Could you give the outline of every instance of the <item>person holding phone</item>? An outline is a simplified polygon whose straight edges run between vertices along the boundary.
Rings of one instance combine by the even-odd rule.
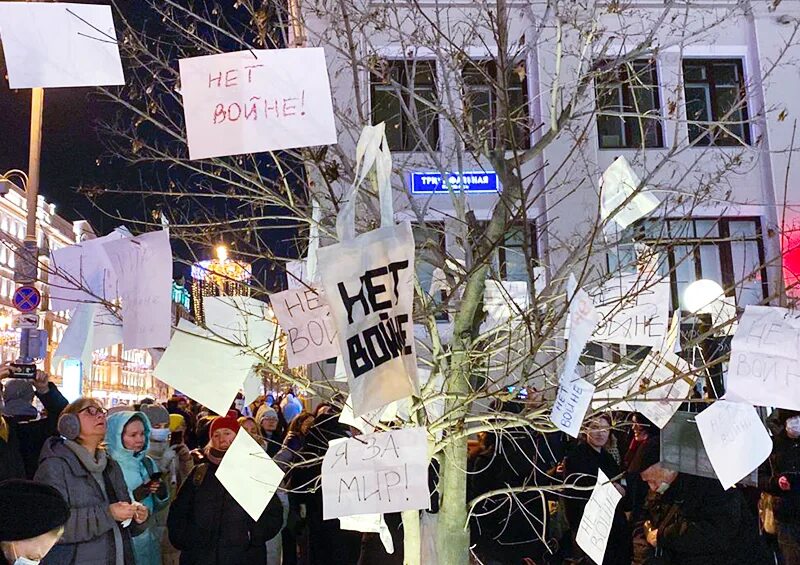
[[[148,511],[148,520],[143,526],[141,533],[133,537],[133,551],[136,565],[162,565],[161,541],[156,523],[156,514],[169,504],[169,492],[165,481],[154,460],[147,455],[152,431],[150,421],[144,413],[135,411],[124,411],[109,415],[106,432],[106,444],[110,455],[122,468],[124,479],[133,500],[145,506]]]

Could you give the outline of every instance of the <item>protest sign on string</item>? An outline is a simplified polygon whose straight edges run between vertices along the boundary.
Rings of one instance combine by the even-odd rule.
[[[54,311],[73,311],[80,303],[107,301],[111,302],[119,299],[119,292],[117,278],[108,256],[104,248],[105,243],[119,239],[132,237],[127,228],[121,227],[103,237],[87,240],[77,244],[51,251],[48,272],[48,285],[50,292],[50,309]]]
[[[661,203],[646,186],[636,192],[641,182],[638,176],[632,169],[624,156],[619,156],[602,174],[599,185],[600,189],[601,216],[604,220],[610,217],[623,229],[654,210]]]
[[[56,367],[61,359],[79,359],[82,363],[82,372],[85,376],[92,370],[92,352],[123,342],[122,329],[120,320],[102,304],[87,302],[79,305],[72,315],[66,330],[53,357],[53,363]]]
[[[770,456],[772,449],[772,441],[756,410],[752,405],[728,401],[723,399],[715,402],[703,411],[696,415],[695,420],[707,454],[716,474],[724,489],[728,489],[747,476]]]
[[[391,159],[385,134],[385,123],[365,127],[357,146],[355,180],[337,217],[337,234],[341,243],[320,248],[317,252],[319,274],[337,332],[340,351],[344,360],[355,416],[361,415],[391,402],[419,393],[413,326],[414,261],[415,247],[410,222],[394,225],[391,180]],[[381,227],[355,237],[355,202],[359,186],[374,165],[381,211]]]
[[[633,410],[641,413],[660,428],[664,427],[680,407],[688,398],[693,385],[692,370],[687,362],[670,351],[664,352],[656,350],[651,350],[639,368],[632,398],[629,403]]]
[[[595,382],[595,390],[592,398],[591,407],[595,410],[603,408],[620,411],[635,411],[626,399],[632,396],[638,384],[638,371],[636,367],[602,362],[595,362],[594,378]]]
[[[322,464],[323,519],[362,514],[378,514],[408,510],[428,509],[430,505],[430,493],[428,483],[428,444],[426,428],[405,428],[397,430],[360,435],[354,438],[334,440],[330,443]]]
[[[586,381],[574,374],[572,379],[562,377],[550,416],[551,422],[558,428],[572,437],[578,437],[583,420],[591,402],[595,387]]]
[[[170,342],[171,322],[172,255],[168,230],[160,230],[141,235],[134,238],[126,238],[105,242],[103,246],[117,278],[122,305],[123,343],[127,349],[143,349],[151,347],[166,347]]]
[[[290,49],[258,49],[179,59],[181,86],[190,160],[331,144],[337,142],[331,94],[324,50],[320,48],[294,48]]]
[[[730,362],[725,382],[726,398],[744,401],[757,406],[769,406],[800,411],[800,313],[777,307],[759,306],[747,306],[731,343]]]
[[[666,338],[669,327],[670,283],[668,277],[656,281],[637,275],[631,274],[613,278],[591,293],[594,304],[602,319],[591,338],[592,341],[618,344],[660,347]]]
[[[568,343],[560,380],[561,382],[575,374],[581,354],[585,346],[600,320],[600,316],[594,307],[591,298],[583,289],[579,288],[574,275],[570,274],[567,286],[567,298],[569,302]]]
[[[602,565],[607,547],[616,508],[622,498],[621,494],[605,475],[602,470],[598,470],[598,475],[596,483],[588,502],[585,507],[576,536],[576,542],[597,565]]]
[[[268,304],[252,297],[240,296],[227,296],[217,297],[212,296],[203,298],[203,310],[206,327],[213,333],[234,345],[240,346],[256,355],[260,356],[274,363],[278,362],[280,356],[279,339],[279,328],[272,318],[272,314]]]
[[[339,354],[339,348],[336,331],[324,293],[321,289],[304,287],[291,289],[270,295],[271,304],[280,325],[287,336],[286,350],[290,369],[335,357]]]
[[[215,475],[228,492],[237,502],[254,520],[258,520],[282,481],[284,474],[278,465],[265,453],[263,449],[244,429],[240,429],[231,445],[224,455]]]
[[[156,378],[182,392],[199,403],[208,407],[218,414],[225,415],[243,384],[255,361],[254,357],[241,348],[224,343],[207,331],[194,325],[185,319],[181,319],[169,345],[154,371]]]
[[[110,6],[100,5],[68,3],[1,2],[0,7],[0,32],[10,89],[123,85],[125,82],[112,14]]]

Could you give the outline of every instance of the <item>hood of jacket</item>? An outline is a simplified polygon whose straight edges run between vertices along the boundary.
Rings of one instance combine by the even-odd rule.
[[[149,480],[149,474],[144,462],[150,443],[149,439],[151,431],[150,423],[144,413],[133,411],[116,412],[107,418],[106,445],[109,454],[121,467],[127,487],[132,494],[133,490],[145,482]],[[125,448],[122,443],[122,435],[124,427],[133,419],[138,419],[142,421],[144,426],[145,442],[142,450],[138,452]]]

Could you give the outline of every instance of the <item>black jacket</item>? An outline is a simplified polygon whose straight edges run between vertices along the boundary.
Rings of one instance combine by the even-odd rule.
[[[773,450],[769,460],[771,471],[768,486],[766,490],[777,497],[774,501],[774,516],[780,523],[789,524],[800,524],[800,438],[792,439],[787,436],[785,430],[781,429],[773,438]],[[778,481],[781,476],[785,476],[789,481],[792,488],[788,491],[784,491],[779,488]]]
[[[29,420],[5,417],[9,430],[8,443],[0,439],[0,481],[10,478],[22,478],[33,479],[37,468],[40,452],[47,438],[56,435],[58,418],[68,402],[53,383],[49,383],[49,391],[44,394],[35,393],[47,412],[47,417],[37,420]]]
[[[658,530],[656,551],[664,563],[672,565],[767,565],[772,563],[761,542],[756,516],[748,507],[741,491],[734,488],[724,491],[717,480],[681,474],[663,496],[651,498],[648,507],[653,525]]]
[[[254,521],[226,490],[215,475],[218,466],[206,459],[194,468],[181,487],[168,515],[168,529],[170,541],[175,548],[181,550],[180,565],[234,565],[266,563],[266,543],[280,532],[283,522],[283,507],[277,496],[273,496],[258,521]]]

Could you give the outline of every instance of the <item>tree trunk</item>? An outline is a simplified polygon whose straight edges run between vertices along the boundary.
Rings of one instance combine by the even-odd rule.
[[[403,511],[402,513],[404,554],[404,565],[421,565],[421,546],[420,523],[419,510]]]
[[[440,565],[467,565],[469,561],[469,530],[465,527],[467,518],[466,491],[467,437],[453,441],[445,448],[441,462],[440,492],[442,493],[438,520],[437,541],[437,553]]]

